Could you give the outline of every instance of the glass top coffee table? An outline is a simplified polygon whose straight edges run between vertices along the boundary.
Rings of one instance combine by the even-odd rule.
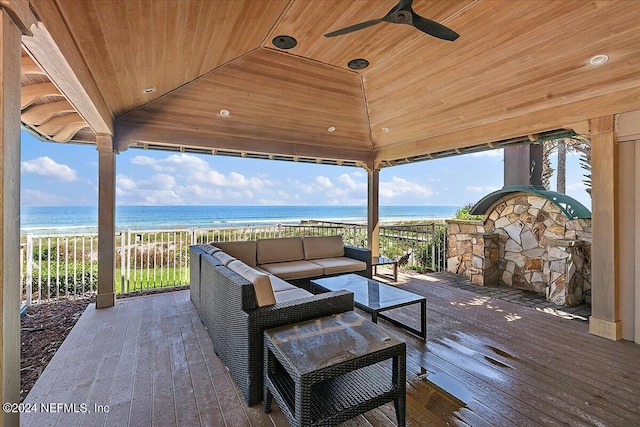
[[[427,323],[426,298],[422,296],[355,274],[346,274],[337,276],[310,280],[312,292],[334,291],[343,289],[353,292],[355,306],[370,314],[373,322],[377,324],[377,317],[382,318],[426,340]],[[420,329],[416,329],[406,324],[382,314],[382,312],[414,304],[420,304]]]
[[[384,265],[390,265],[392,266],[394,282],[397,282],[398,272],[398,260],[392,259],[382,256],[372,256],[372,275],[377,275],[377,266]]]

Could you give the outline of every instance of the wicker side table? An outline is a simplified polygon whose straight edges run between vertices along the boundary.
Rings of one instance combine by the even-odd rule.
[[[264,402],[265,412],[270,413],[272,398],[275,398],[282,411],[292,426],[333,426],[393,400],[399,426],[405,426],[406,410],[406,344],[392,337],[381,327],[353,312],[335,315],[268,330],[264,334],[265,355]]]

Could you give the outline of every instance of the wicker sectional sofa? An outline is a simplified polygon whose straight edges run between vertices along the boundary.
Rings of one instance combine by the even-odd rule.
[[[290,238],[235,242],[214,242],[210,245],[198,245],[190,247],[191,275],[191,298],[198,310],[199,316],[211,336],[215,351],[226,366],[249,406],[259,403],[262,399],[263,387],[263,331],[270,328],[353,310],[353,294],[346,291],[331,292],[315,295],[300,287],[295,286],[287,280],[300,284],[311,278],[349,272],[358,272],[365,275],[370,274],[371,252],[367,249],[344,247],[340,235],[318,238]]]

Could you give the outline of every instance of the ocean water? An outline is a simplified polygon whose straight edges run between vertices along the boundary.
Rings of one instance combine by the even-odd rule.
[[[319,220],[343,222],[366,222],[366,206],[117,206],[116,211],[116,230],[137,230],[228,227],[286,224],[298,224],[303,220]],[[57,207],[23,207],[21,214],[21,234],[71,233],[97,232],[97,207],[77,206]],[[459,206],[380,206],[380,222],[427,220],[453,217]]]

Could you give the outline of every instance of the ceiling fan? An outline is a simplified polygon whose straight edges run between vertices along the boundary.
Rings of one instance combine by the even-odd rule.
[[[397,24],[405,24],[410,25],[427,34],[440,39],[451,41],[455,40],[460,36],[456,32],[441,24],[418,15],[411,7],[414,0],[400,0],[398,4],[391,9],[385,16],[379,19],[370,20],[331,32],[323,35],[326,37],[333,37],[357,31],[377,24],[383,22],[387,22]]]

